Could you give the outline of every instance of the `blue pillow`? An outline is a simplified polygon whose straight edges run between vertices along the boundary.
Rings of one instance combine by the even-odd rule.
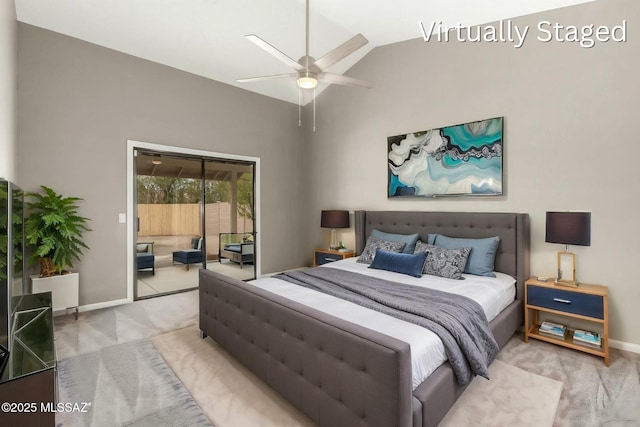
[[[477,239],[463,238],[453,238],[438,234],[436,234],[435,245],[447,249],[455,249],[468,247],[472,248],[465,267],[464,272],[470,274],[488,277],[496,277],[493,271],[495,258],[498,246],[500,242],[500,237],[496,236],[494,237]]]
[[[410,254],[414,254],[415,245],[419,237],[419,234],[413,234],[407,235],[387,233],[375,229],[371,232],[370,236],[372,236],[382,240],[396,242],[401,242],[405,243],[405,246],[401,253]]]
[[[427,252],[412,254],[397,253],[377,248],[374,259],[368,268],[378,269],[410,275],[414,277],[421,277],[422,273],[428,254]]]

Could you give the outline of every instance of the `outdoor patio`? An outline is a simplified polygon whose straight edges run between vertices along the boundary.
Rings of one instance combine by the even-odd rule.
[[[141,298],[184,290],[198,287],[198,270],[202,268],[202,264],[190,264],[188,270],[185,264],[173,264],[173,252],[189,248],[192,236],[147,236],[138,238],[138,243],[146,243],[153,242],[155,275],[149,270],[137,271],[137,297]],[[249,280],[254,278],[254,267],[251,263],[241,268],[239,264],[225,260],[221,263],[217,260],[218,244],[217,236],[208,236],[209,244],[207,251],[207,269],[241,280]]]
[[[188,271],[184,265],[156,268],[154,276],[150,271],[144,271],[138,272],[137,293],[138,298],[179,291],[198,287],[198,272],[201,268],[201,264],[195,264],[190,266]],[[220,263],[216,261],[209,261],[207,264],[208,269],[232,277],[242,280],[253,279],[253,265],[245,266],[242,270],[238,264],[227,262]]]

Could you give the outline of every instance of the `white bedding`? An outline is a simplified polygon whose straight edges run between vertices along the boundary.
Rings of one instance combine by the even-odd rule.
[[[399,339],[409,344],[411,349],[413,388],[417,387],[436,369],[447,360],[442,341],[432,332],[424,328],[360,306],[356,304],[275,278],[263,278],[247,282],[289,299],[340,318]],[[380,270],[369,269],[367,264],[356,263],[356,257],[326,264],[322,268],[336,268],[393,281],[430,288],[466,296],[476,301],[482,306],[489,321],[493,319],[515,299],[515,279],[508,275],[496,272],[496,278],[484,277],[464,274],[465,280],[453,280],[424,274],[421,278]]]

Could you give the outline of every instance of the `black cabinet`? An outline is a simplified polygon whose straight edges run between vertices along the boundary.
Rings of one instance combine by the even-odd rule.
[[[25,293],[24,266],[24,236],[23,229],[24,207],[24,196],[22,190],[13,183],[0,179],[0,346],[10,351],[10,340],[11,322],[20,296]],[[0,368],[5,361],[2,357],[2,352],[0,348]]]
[[[9,337],[11,350],[5,367],[0,378],[0,403],[5,405],[0,413],[0,425],[55,426],[56,384],[56,363],[54,342],[53,321],[50,292],[19,296],[12,324],[12,332]]]

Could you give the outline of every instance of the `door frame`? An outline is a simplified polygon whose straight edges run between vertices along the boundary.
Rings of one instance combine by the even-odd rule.
[[[127,140],[127,240],[127,302],[134,302],[134,283],[135,277],[134,248],[136,228],[135,211],[135,149],[145,149],[163,152],[225,160],[251,162],[255,164],[254,172],[255,226],[255,237],[254,237],[256,252],[254,261],[255,265],[255,278],[261,277],[261,226],[260,203],[260,158],[256,157],[208,151],[132,140]]]

